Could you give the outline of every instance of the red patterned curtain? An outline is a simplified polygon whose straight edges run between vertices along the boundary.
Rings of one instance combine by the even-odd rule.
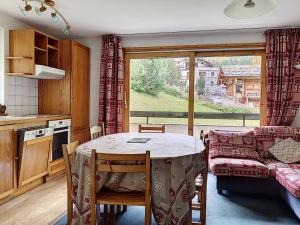
[[[101,61],[100,70],[100,89],[99,112],[99,125],[101,125],[104,121],[106,129],[106,134],[118,133],[122,132],[123,107],[124,91],[124,63],[122,47],[121,41],[121,37],[114,35],[104,35],[102,41]]]
[[[300,29],[281,29],[279,30],[270,30],[265,33],[266,37],[266,44],[267,80],[267,124],[271,126],[288,126],[293,122],[300,104],[300,77],[296,77],[296,71],[294,66],[300,62]]]

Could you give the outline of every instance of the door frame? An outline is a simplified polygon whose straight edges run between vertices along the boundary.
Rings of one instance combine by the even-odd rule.
[[[194,86],[195,72],[195,61],[196,57],[231,56],[237,56],[250,55],[261,56],[262,61],[261,66],[261,97],[260,124],[265,126],[267,113],[266,106],[266,65],[265,48],[263,47],[263,43],[259,43],[259,49],[246,49],[250,47],[248,46],[254,47],[250,44],[246,45],[242,49],[242,45],[238,44],[239,49],[235,49],[235,44],[231,49],[228,44],[226,49],[220,49],[212,48],[211,50],[207,49],[200,50],[196,48],[194,51],[189,50],[189,51],[175,49],[174,51],[161,52],[161,47],[154,51],[138,51],[134,52],[135,48],[124,48],[124,102],[123,125],[123,132],[129,132],[130,122],[129,124],[130,114],[130,59],[168,58],[176,58],[185,57],[189,58],[189,93],[188,116],[188,134],[193,136],[194,126],[194,92],[195,84]],[[257,47],[256,43],[252,44]]]

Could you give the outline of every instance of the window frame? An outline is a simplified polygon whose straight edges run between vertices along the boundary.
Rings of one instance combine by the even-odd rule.
[[[260,121],[260,125],[266,125],[266,117],[267,113],[266,104],[266,68],[265,43],[252,43],[244,45],[244,49],[240,50],[243,46],[243,44],[238,44],[228,45],[227,48],[222,49],[218,49],[218,45],[206,45],[207,48],[211,46],[211,49],[204,49],[200,51],[196,46],[194,50],[184,50],[184,47],[180,46],[173,46],[173,50],[168,46],[153,47],[123,48],[125,61],[124,66],[124,86],[125,90],[124,97],[125,105],[124,103],[123,126],[123,132],[129,132],[129,123],[130,111],[129,107],[130,103],[130,60],[133,59],[158,58],[166,58],[185,57],[189,58],[189,70],[188,75],[189,79],[189,83],[194,85],[189,85],[188,124],[188,134],[193,136],[194,128],[194,92],[195,88],[194,81],[195,79],[196,57],[206,57],[229,56],[261,56],[261,86]],[[251,47],[251,46],[258,49],[246,49]],[[148,53],[146,49],[152,49]],[[161,52],[165,49],[166,52]]]

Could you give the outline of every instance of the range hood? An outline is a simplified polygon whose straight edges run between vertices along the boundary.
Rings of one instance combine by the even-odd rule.
[[[32,79],[60,79],[64,78],[65,74],[65,70],[63,70],[55,68],[42,65],[35,64],[35,73],[36,74],[32,75],[25,76]]]

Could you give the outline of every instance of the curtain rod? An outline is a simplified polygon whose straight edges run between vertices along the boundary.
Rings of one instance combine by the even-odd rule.
[[[163,35],[182,34],[189,34],[207,32],[214,32],[233,31],[253,31],[258,30],[256,31],[262,30],[266,30],[283,29],[287,29],[300,28],[300,24],[299,26],[292,26],[274,27],[268,27],[252,28],[226,29],[221,29],[203,30],[186,31],[172,32],[160,32],[154,33],[156,32],[150,33],[141,33],[123,34],[119,34],[117,35],[125,37],[128,36],[136,36],[159,35]]]

